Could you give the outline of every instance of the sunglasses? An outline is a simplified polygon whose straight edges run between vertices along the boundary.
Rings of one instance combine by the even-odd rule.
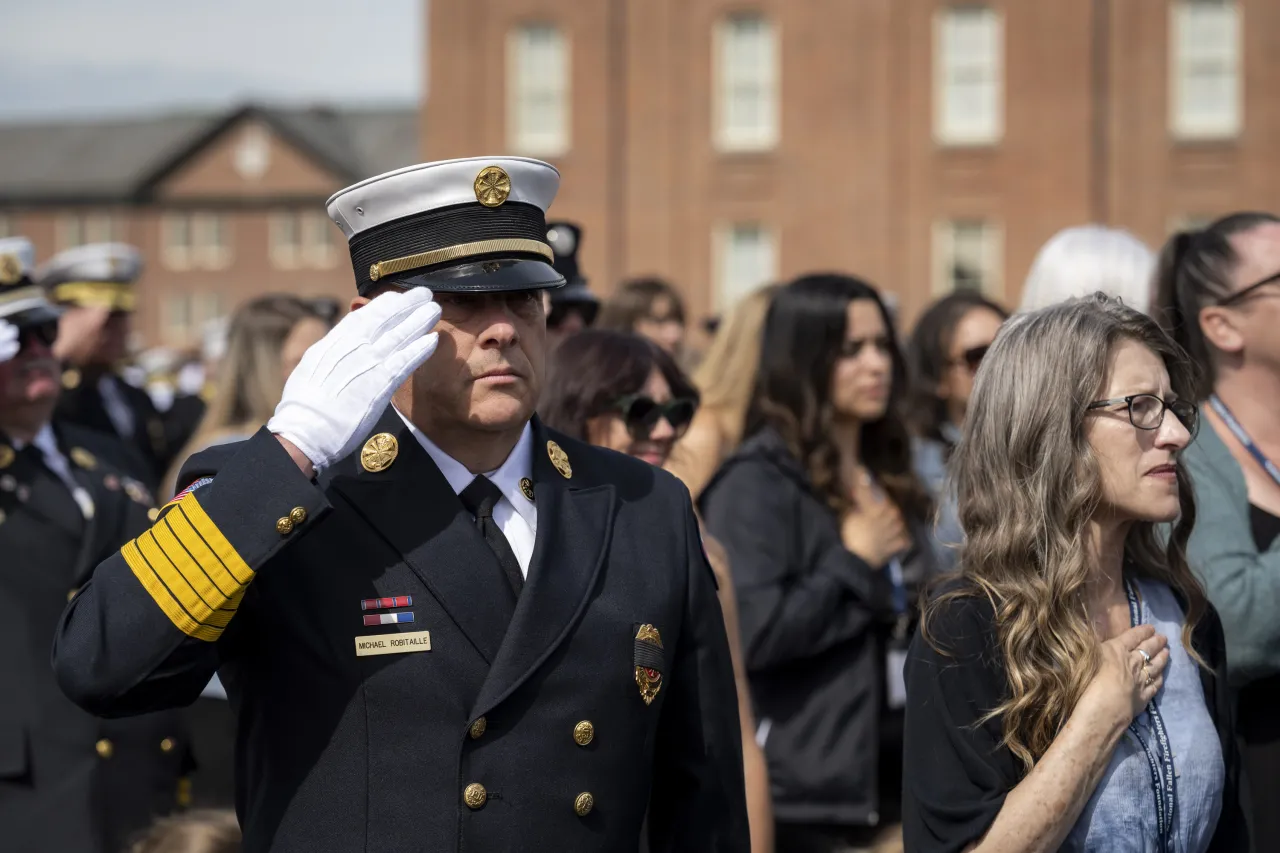
[[[1270,284],[1280,282],[1280,273],[1276,273],[1250,285],[1217,301],[1217,306],[1227,306],[1240,301],[1264,286]]]
[[[991,345],[981,345],[964,350],[961,354],[960,358],[952,362],[954,365],[963,365],[972,373],[976,373],[989,349]]]
[[[19,332],[21,345],[24,349],[30,347],[34,342],[38,341],[46,347],[51,348],[56,340],[58,332],[58,324],[56,320],[52,320],[41,323],[19,327]]]
[[[695,402],[690,399],[673,399],[661,404],[646,395],[630,395],[619,400],[615,408],[622,416],[627,429],[632,438],[637,441],[648,440],[659,420],[666,419],[676,434],[677,439],[683,436],[693,418],[696,408]]]

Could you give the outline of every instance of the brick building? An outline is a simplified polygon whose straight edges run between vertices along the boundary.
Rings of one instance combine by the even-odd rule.
[[[602,293],[624,276],[658,272],[683,286],[696,316],[716,310],[765,280],[821,267],[860,272],[896,296],[908,318],[938,292],[978,287],[1011,304],[1039,246],[1059,228],[1093,221],[1127,228],[1156,245],[1173,226],[1239,208],[1280,206],[1280,54],[1271,42],[1280,28],[1280,0],[801,0],[434,0],[429,3],[429,123],[422,130],[423,152],[433,159],[493,152],[525,153],[555,162],[565,180],[552,214],[584,222],[583,267]]]
[[[198,346],[203,323],[225,315],[243,300],[270,291],[349,298],[355,289],[343,235],[325,214],[324,202],[334,191],[363,178],[417,161],[419,117],[415,109],[388,110],[276,109],[250,106],[219,113],[184,114],[138,119],[0,125],[0,235],[21,234],[32,238],[41,262],[55,252],[82,243],[119,240],[140,247],[145,257],[135,328],[139,345]]]

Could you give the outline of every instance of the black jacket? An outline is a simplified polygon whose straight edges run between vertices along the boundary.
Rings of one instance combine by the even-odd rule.
[[[64,389],[60,396],[55,417],[60,422],[72,424],[110,436],[119,441],[124,452],[116,452],[117,461],[128,473],[142,481],[151,491],[155,491],[182,445],[173,442],[170,432],[179,429],[178,425],[169,426],[146,392],[113,375],[109,377],[133,415],[134,429],[132,436],[121,436],[109,415],[96,381],[82,376],[74,369],[64,372]]]
[[[524,589],[514,604],[491,551],[449,484],[390,406],[372,433],[399,443],[393,462],[376,473],[362,468],[360,450],[309,482],[266,429],[241,444],[216,447],[193,456],[182,479],[216,473],[214,480],[170,505],[153,530],[104,563],[64,616],[54,653],[60,685],[81,705],[100,714],[121,715],[188,704],[218,668],[239,721],[237,807],[249,853],[268,851],[636,851],[647,814],[652,851],[747,851],[748,840],[735,687],[724,627],[687,492],[667,474],[637,461],[534,427],[533,491],[538,513],[536,543]],[[366,627],[362,600],[410,596],[414,622]],[[549,457],[553,440],[569,458],[561,474]],[[637,666],[656,695],[644,702]]]
[[[94,501],[93,517],[86,520],[67,487],[36,453],[16,453],[0,436],[0,650],[0,847],[8,853],[75,851],[82,853],[119,853],[129,836],[175,807],[180,778],[187,769],[188,745],[177,711],[118,721],[96,719],[67,700],[55,682],[50,656],[55,630],[70,595],[87,580],[96,565],[149,526],[150,495],[108,462],[114,450],[103,436],[68,425],[54,425],[60,451],[70,460],[72,475]]]
[[[880,721],[884,710],[885,643],[896,620],[887,572],[874,569],[844,547],[836,518],[776,431],[765,429],[748,439],[724,464],[700,496],[700,507],[708,531],[728,552],[738,601],[743,653],[769,768],[775,816],[782,821],[874,826],[879,820],[877,759],[882,746]],[[903,563],[908,584],[915,587],[930,572],[931,554],[917,545]]]
[[[930,853],[958,853],[983,836],[1002,808],[1007,794],[1024,778],[1023,765],[1003,743],[1000,719],[980,720],[1008,696],[1008,683],[995,628],[995,611],[986,595],[976,594],[951,601],[929,620],[931,644],[918,634],[913,640],[907,666],[908,705],[904,765],[904,839],[908,850]],[[1225,775],[1221,813],[1208,853],[1246,853],[1249,849],[1247,828],[1240,800],[1240,759],[1235,737],[1232,701],[1226,673],[1226,653],[1221,622],[1211,606],[1192,630],[1192,645],[1210,668],[1198,671],[1206,706],[1216,728],[1224,763]],[[1187,603],[1174,591],[1184,612]]]

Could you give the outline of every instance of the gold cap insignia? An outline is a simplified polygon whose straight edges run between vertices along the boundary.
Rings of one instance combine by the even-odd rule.
[[[547,451],[551,462],[556,469],[564,478],[568,479],[572,477],[572,469],[567,455],[555,441],[547,441]]]
[[[520,481],[520,488],[525,497],[531,502],[535,501],[535,496],[531,479],[527,478],[522,478]]]
[[[474,182],[474,188],[477,200],[481,204],[487,207],[499,207],[508,199],[511,189],[511,178],[500,166],[488,166],[480,171]]]
[[[16,453],[12,447],[8,445],[0,445],[0,470],[10,466],[16,457]]]
[[[12,254],[2,254],[0,257],[0,285],[10,285],[15,283],[22,278],[22,264],[16,255]]]
[[[81,447],[73,447],[70,452],[70,457],[75,464],[80,467],[87,470],[93,470],[97,465],[97,461],[93,454]]]
[[[389,468],[398,456],[398,440],[391,433],[380,433],[368,439],[361,450],[360,459],[363,468],[372,473],[378,473]]]
[[[646,705],[650,705],[660,691],[663,679],[662,670],[664,660],[662,643],[659,631],[651,623],[638,626],[634,646],[634,676],[642,699]]]
[[[70,390],[74,390],[80,385],[81,379],[81,375],[79,371],[73,367],[64,371],[62,375],[62,384],[65,389]]]

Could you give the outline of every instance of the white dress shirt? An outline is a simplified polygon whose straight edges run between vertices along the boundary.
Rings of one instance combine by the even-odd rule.
[[[520,565],[522,573],[527,579],[537,531],[537,516],[536,505],[525,497],[520,485],[521,479],[532,477],[532,429],[527,423],[514,448],[500,467],[484,474],[499,488],[503,496],[494,506],[493,519],[510,545]],[[442,472],[455,494],[459,494],[469,486],[476,476],[437,446],[397,410],[405,424]]]
[[[124,397],[123,393],[116,384],[117,380],[113,376],[107,375],[100,378],[97,387],[99,393],[104,403],[104,407],[118,434],[124,438],[132,438],[136,427],[134,414]]]
[[[91,496],[76,480],[70,469],[70,463],[58,448],[56,437],[50,425],[46,424],[35,437],[32,444],[41,451],[46,466],[56,474],[67,487],[87,520],[93,517],[95,507]],[[16,448],[21,449],[23,443],[14,441]]]

